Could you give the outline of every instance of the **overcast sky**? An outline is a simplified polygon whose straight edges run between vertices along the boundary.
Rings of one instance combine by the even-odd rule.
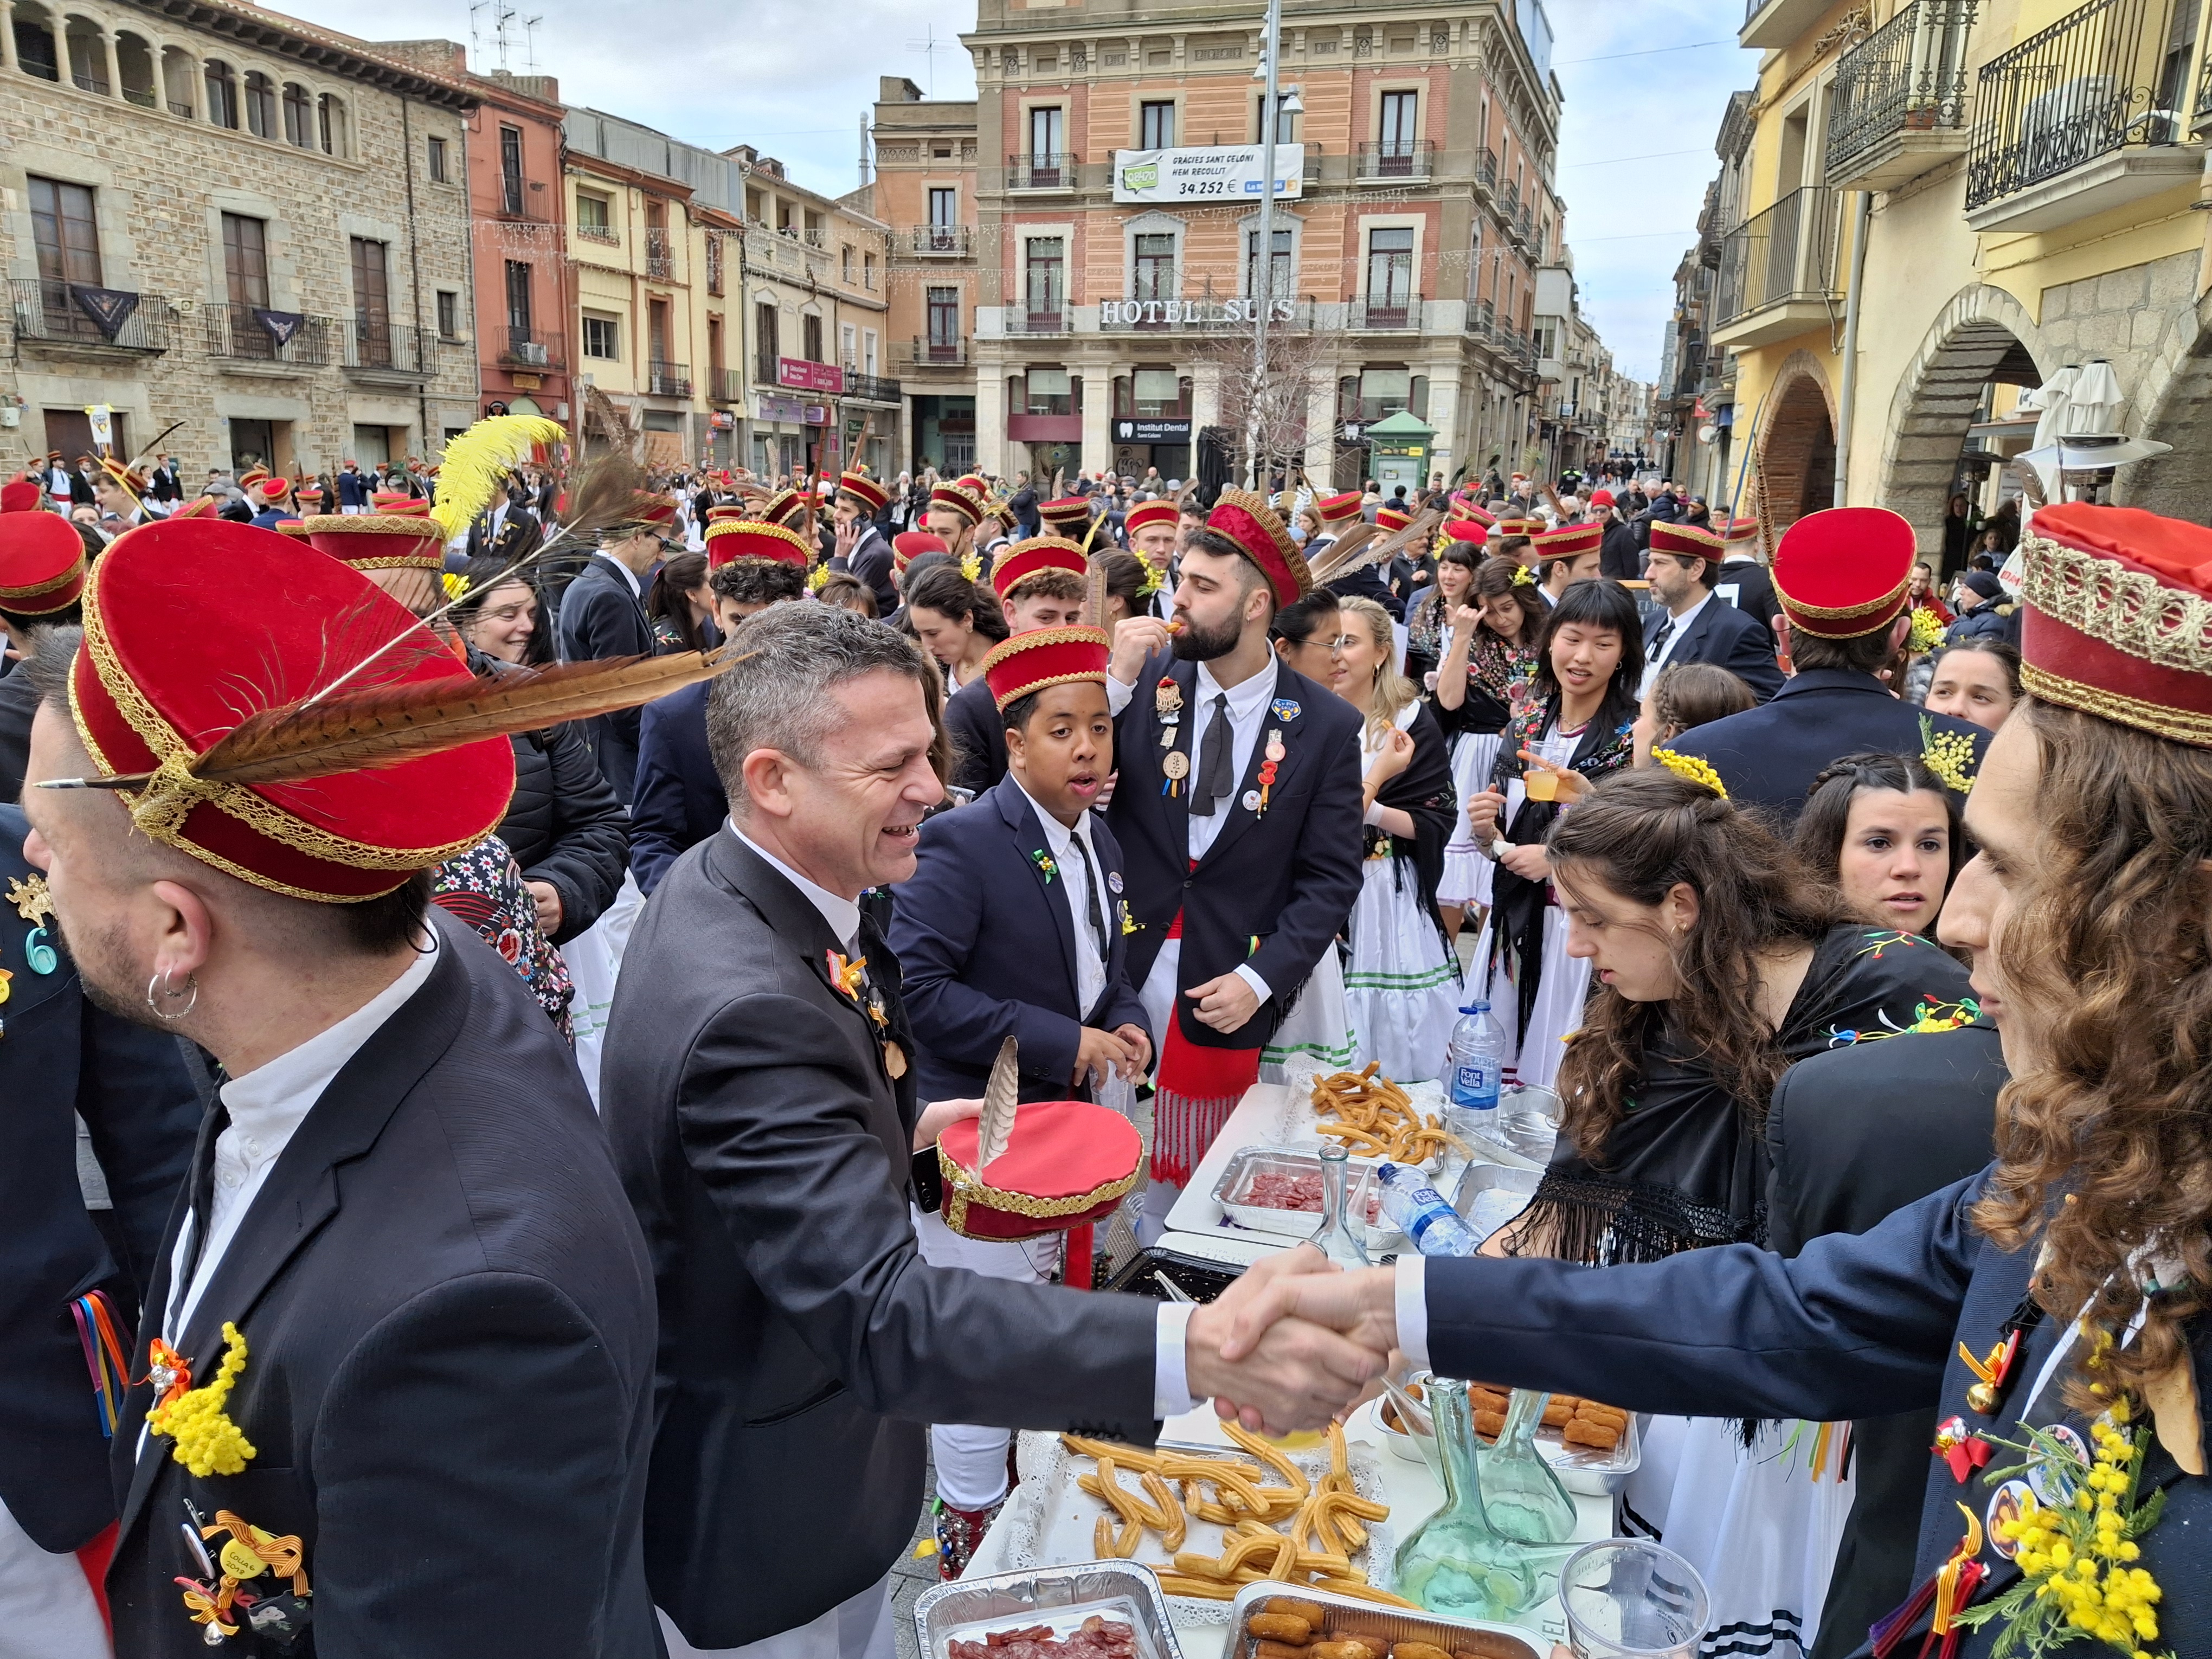
[[[657,126],[681,139],[718,149],[748,142],[783,160],[800,183],[836,194],[859,181],[860,124],[884,74],[911,77],[939,98],[973,95],[972,67],[957,37],[975,21],[971,9],[928,0],[636,0],[616,12],[595,0],[542,0],[515,5],[507,66],[528,70],[525,39],[534,36],[536,72],[557,76],[564,99]],[[1554,68],[1566,97],[1559,176],[1584,307],[1624,371],[1648,380],[1656,371],[1674,264],[1692,238],[1704,186],[1717,168],[1711,144],[1729,91],[1751,85],[1757,55],[1735,46],[1742,0],[1545,0],[1555,34]],[[277,9],[360,37],[471,39],[467,0],[277,0]],[[497,66],[492,0],[476,13],[478,69]]]

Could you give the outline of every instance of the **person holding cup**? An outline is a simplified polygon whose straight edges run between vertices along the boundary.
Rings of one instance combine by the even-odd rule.
[[[1508,726],[1489,787],[1468,802],[1470,837],[1497,860],[1487,949],[1477,974],[1495,1016],[1518,1051],[1504,1069],[1509,1081],[1549,1088],[1561,1058],[1561,1038],[1579,1025],[1591,970],[1566,955],[1566,921],[1552,890],[1543,836],[1560,811],[1559,774],[1565,769],[1591,779],[1629,766],[1643,660],[1642,636],[1635,599],[1620,583],[1601,579],[1572,584],[1550,610],[1539,646],[1534,690]]]

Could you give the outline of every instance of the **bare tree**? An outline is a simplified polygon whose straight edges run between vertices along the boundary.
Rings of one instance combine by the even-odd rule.
[[[1237,477],[1254,477],[1255,460],[1265,462],[1265,471],[1304,470],[1309,446],[1318,435],[1310,431],[1310,409],[1316,392],[1326,388],[1333,362],[1327,344],[1318,332],[1283,324],[1270,329],[1264,375],[1258,368],[1253,334],[1249,325],[1214,337],[1199,355],[1200,362],[1217,372],[1220,390],[1219,426],[1237,434]]]

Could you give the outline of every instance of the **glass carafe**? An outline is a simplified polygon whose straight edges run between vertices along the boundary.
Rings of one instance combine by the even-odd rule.
[[[1395,1558],[1396,1589],[1427,1610],[1448,1617],[1510,1621],[1550,1596],[1572,1546],[1527,1544],[1510,1538],[1495,1528],[1486,1510],[1477,1462],[1477,1443],[1465,1382],[1437,1377],[1426,1391],[1443,1473],[1446,1503],[1401,1546]]]
[[[1364,1216],[1355,1220],[1347,1212],[1348,1153],[1341,1146],[1328,1146],[1319,1149],[1322,1209],[1321,1224],[1310,1240],[1339,1267],[1364,1267],[1371,1265],[1364,1243]]]
[[[1534,1441],[1549,1396],[1547,1393],[1515,1389],[1503,1428],[1494,1445],[1480,1454],[1482,1495],[1486,1515],[1498,1532],[1519,1542],[1541,1545],[1564,1542],[1572,1535],[1578,1518],[1575,1504]]]

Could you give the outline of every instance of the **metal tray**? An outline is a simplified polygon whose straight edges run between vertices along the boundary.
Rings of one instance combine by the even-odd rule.
[[[1421,1611],[1395,1608],[1327,1591],[1261,1581],[1243,1586],[1231,1606],[1231,1640],[1223,1659],[1255,1659],[1257,1640],[1245,1629],[1249,1617],[1267,1600],[1281,1595],[1318,1604],[1329,1614],[1326,1628],[1330,1636],[1373,1636],[1393,1644],[1401,1641],[1425,1643],[1473,1659],[1540,1659],[1540,1651],[1526,1632],[1510,1626],[1445,1618]]]
[[[1569,1492],[1601,1498],[1619,1492],[1641,1464],[1641,1418],[1631,1412],[1620,1441],[1611,1451],[1565,1447],[1557,1429],[1540,1427],[1536,1437],[1537,1449]],[[1372,1403],[1375,1428],[1389,1449],[1403,1457],[1408,1447],[1435,1472],[1434,1444],[1430,1437],[1393,1428],[1382,1413],[1383,1400]],[[1431,1374],[1416,1372],[1412,1380],[1425,1383]],[[1480,1443],[1486,1451],[1490,1442]]]
[[[1163,1273],[1196,1303],[1211,1303],[1235,1282],[1242,1269],[1155,1246],[1145,1249],[1114,1274],[1104,1288],[1108,1291],[1133,1294],[1160,1301],[1171,1299],[1154,1273]]]
[[[1554,1091],[1527,1085],[1502,1091],[1499,1105],[1494,1111],[1454,1110],[1447,1114],[1447,1125],[1470,1144],[1478,1157],[1489,1158],[1517,1168],[1543,1169],[1548,1164],[1556,1146],[1560,1106]],[[1483,1120],[1490,1120],[1489,1133],[1484,1133]]]
[[[1517,1215],[1534,1194],[1542,1178],[1538,1171],[1477,1163],[1468,1164],[1462,1171],[1452,1200],[1454,1209],[1467,1220],[1479,1238],[1485,1238]],[[1485,1199],[1493,1194],[1509,1195],[1504,1201]],[[1486,1212],[1478,1222],[1476,1206],[1483,1203]]]
[[[1321,1224],[1321,1212],[1280,1209],[1247,1202],[1254,1178],[1268,1174],[1321,1176],[1321,1164],[1316,1152],[1250,1145],[1234,1152],[1212,1191],[1227,1219],[1250,1230],[1302,1239],[1311,1236]],[[1372,1179],[1373,1164],[1347,1160],[1347,1207],[1357,1216],[1364,1204],[1373,1210],[1364,1224],[1364,1237],[1370,1244],[1397,1237],[1395,1227],[1382,1206],[1380,1188]]]
[[[1095,1561],[1066,1567],[1042,1567],[941,1583],[921,1593],[913,1613],[921,1659],[947,1659],[951,1640],[980,1640],[991,1631],[1048,1623],[1059,1633],[1075,1628],[1092,1613],[1121,1620],[1134,1627],[1139,1659],[1182,1659],[1158,1579],[1151,1569],[1131,1561]]]

